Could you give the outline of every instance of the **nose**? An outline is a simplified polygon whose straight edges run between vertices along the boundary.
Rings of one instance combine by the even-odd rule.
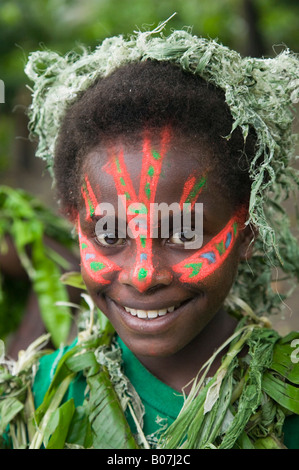
[[[150,266],[149,265],[145,266],[141,264],[136,264],[135,266],[123,269],[121,271],[119,275],[119,282],[124,285],[127,285],[133,287],[141,293],[144,293],[154,288],[163,287],[170,285],[173,279],[172,271],[168,268],[162,268]]]

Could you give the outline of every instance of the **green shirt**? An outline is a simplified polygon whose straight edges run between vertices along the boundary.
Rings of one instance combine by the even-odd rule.
[[[173,389],[159,380],[148,371],[125,345],[120,338],[116,338],[122,352],[124,372],[131,382],[142,401],[145,410],[143,431],[150,443],[155,441],[153,434],[162,429],[161,426],[170,425],[176,418],[183,404],[183,396]],[[36,408],[40,405],[53,377],[59,360],[62,356],[71,346],[69,346],[41,358],[40,363],[35,379],[33,390]],[[299,449],[299,416],[295,415],[287,418],[284,427],[284,443],[288,449]],[[82,405],[85,396],[86,388],[86,382],[83,374],[78,374],[75,379],[71,384],[65,397],[65,401],[73,397],[76,406]],[[135,431],[133,422],[128,416],[128,420],[133,432]],[[157,422],[157,417],[162,418],[162,421]]]

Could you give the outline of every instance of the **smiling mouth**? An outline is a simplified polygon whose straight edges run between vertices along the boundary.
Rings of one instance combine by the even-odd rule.
[[[172,305],[166,308],[157,309],[153,310],[148,310],[136,309],[125,306],[123,306],[123,309],[128,313],[133,316],[143,319],[149,320],[164,316],[170,313],[172,313],[177,309],[190,300],[191,299],[189,299],[185,301],[175,305]]]

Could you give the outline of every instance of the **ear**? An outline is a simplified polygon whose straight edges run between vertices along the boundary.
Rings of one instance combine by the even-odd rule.
[[[240,260],[243,261],[248,260],[251,258],[253,251],[255,240],[258,234],[258,230],[253,226],[249,224],[244,227],[244,228],[240,233],[240,248],[239,246],[240,254]]]

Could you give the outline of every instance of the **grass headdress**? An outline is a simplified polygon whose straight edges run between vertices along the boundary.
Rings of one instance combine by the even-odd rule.
[[[299,279],[299,254],[298,241],[291,235],[289,220],[281,204],[291,191],[299,187],[299,175],[290,166],[295,143],[292,128],[294,117],[294,105],[299,99],[298,57],[287,49],[273,58],[245,58],[214,40],[209,40],[195,36],[186,30],[175,31],[166,38],[162,32],[165,22],[153,31],[137,32],[127,38],[118,36],[106,39],[92,53],[83,48],[82,54],[69,53],[65,57],[47,50],[31,53],[25,71],[34,84],[32,90],[32,104],[29,110],[31,136],[38,136],[37,156],[46,160],[51,172],[56,138],[66,107],[75,100],[78,94],[86,89],[99,77],[104,77],[120,66],[131,62],[152,59],[177,63],[186,71],[200,76],[223,90],[234,121],[232,132],[239,125],[245,140],[251,125],[255,130],[257,138],[256,155],[250,163],[249,172],[252,183],[248,223],[252,223],[258,230],[259,236],[255,246],[255,253],[249,265],[245,263],[240,267],[240,274],[233,291],[235,298],[240,298],[247,302],[258,314],[273,313],[282,300],[271,288],[272,269],[279,264],[288,277]]]

